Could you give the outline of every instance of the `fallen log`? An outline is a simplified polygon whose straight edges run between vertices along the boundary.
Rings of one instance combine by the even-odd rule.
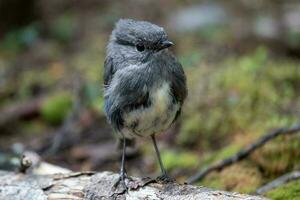
[[[216,199],[235,200],[239,200],[243,199],[248,200],[262,200],[267,198],[257,196],[253,196],[231,192],[221,191],[208,188],[176,183],[162,183],[149,179],[132,178],[134,179],[128,183],[131,186],[129,191],[113,189],[113,183],[117,180],[118,176],[117,174],[110,172],[101,172],[97,173],[93,172],[77,172],[50,174],[46,175],[17,173],[4,171],[0,171],[0,199],[11,200],[63,200],[79,200],[86,199],[90,200],[107,199],[165,199],[180,200],[207,199],[212,200]]]

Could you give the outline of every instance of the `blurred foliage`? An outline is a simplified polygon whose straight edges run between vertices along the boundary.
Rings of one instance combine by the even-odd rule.
[[[193,153],[189,152],[179,152],[175,150],[165,150],[163,151],[161,157],[162,155],[164,165],[167,170],[181,169],[188,168],[193,168],[197,165],[199,161],[197,160],[199,159],[197,155]]]
[[[291,200],[295,200],[299,199],[300,193],[300,181],[296,181],[296,182],[287,183],[287,184],[275,189],[268,192],[267,192],[266,196],[271,199],[276,200],[281,200],[286,199]]]
[[[287,36],[287,43],[293,48],[298,48],[300,43],[300,34],[297,32],[289,32]]]
[[[28,99],[38,95],[39,93],[43,93],[46,89],[51,87],[51,86],[55,85],[56,81],[60,79],[61,75],[56,74],[59,73],[63,73],[62,70],[64,69],[60,69],[58,73],[58,70],[54,69],[56,64],[60,64],[56,63],[48,69],[36,70],[28,70],[24,72],[21,76],[19,80],[20,85],[16,94],[16,97],[21,100]],[[56,70],[56,72],[53,71]]]
[[[215,162],[222,160],[228,157],[229,157],[237,152],[241,147],[242,146],[238,143],[234,143],[230,145],[225,147],[220,150],[219,151],[205,154],[201,159],[201,165],[203,166],[208,165]]]
[[[215,63],[213,66],[205,61],[186,69],[189,88],[189,96],[184,109],[179,135],[177,141],[179,145],[187,146],[207,152],[200,158],[200,168],[231,156],[243,147],[248,145],[271,128],[291,126],[299,121],[299,113],[294,109],[299,107],[300,97],[299,93],[300,79],[300,73],[298,62],[293,60],[270,58],[267,47],[259,47],[251,53],[238,57],[228,57],[224,61]],[[248,161],[225,169],[218,173],[214,173],[199,184],[223,189],[244,192],[254,192],[257,187],[267,180],[271,180],[287,171],[300,168],[299,152],[300,144],[299,136],[292,136],[280,137],[254,153]],[[190,53],[192,61],[195,55]]]
[[[64,13],[64,14],[60,16],[56,19],[54,19],[50,26],[50,35],[56,40],[60,42],[70,42],[73,38],[75,35],[77,29],[76,24],[77,20],[76,20],[74,15],[68,13]]]
[[[300,136],[298,135],[293,136],[281,137],[263,147],[262,149],[254,153],[252,157],[253,162],[259,167],[263,175],[272,179],[277,177],[285,172],[290,171],[294,169],[300,169],[300,151],[299,153],[300,145]]]
[[[48,98],[44,101],[42,106],[41,109],[41,114],[44,119],[51,124],[57,125],[62,123],[65,118],[66,118],[70,111],[72,106],[72,97],[69,93],[61,92],[63,93],[58,93]]]
[[[189,98],[186,104],[183,116],[184,122],[181,129],[178,142],[184,145],[195,144],[214,147],[216,140],[225,142],[236,134],[248,132],[260,133],[274,127],[287,126],[297,122],[299,116],[291,109],[299,99],[299,95],[296,91],[300,83],[300,71],[297,64],[290,61],[273,61],[268,58],[267,48],[260,47],[251,54],[237,58],[228,58],[217,66],[205,66],[205,63],[198,68],[185,69],[188,76],[189,92]],[[280,114],[285,111],[285,116]]]
[[[5,53],[6,56],[13,56],[21,52],[24,48],[29,46],[33,44],[39,37],[39,29],[38,24],[34,23],[19,29],[10,31],[11,32],[6,33],[6,34],[4,38],[0,43],[0,51]]]
[[[103,111],[104,102],[103,97],[103,80],[102,80],[104,57],[105,47],[104,38],[98,35],[91,35],[89,39],[85,43],[84,48],[78,53],[77,53],[72,62],[73,66],[78,70],[81,75],[86,81],[84,88],[84,94],[86,98],[87,104],[91,107],[101,112]]]
[[[219,173],[214,172],[209,175],[208,175],[207,179],[202,181],[201,184],[209,187],[216,188],[221,188],[225,190],[236,191],[242,192],[245,193],[250,193],[255,191],[261,184],[261,176],[258,169],[254,168],[245,162],[238,165],[236,165],[230,166],[226,168]]]

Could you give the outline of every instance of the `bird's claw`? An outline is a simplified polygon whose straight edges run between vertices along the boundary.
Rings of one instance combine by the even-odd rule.
[[[171,183],[176,182],[174,181],[176,180],[171,177],[166,173],[164,174],[163,174],[155,179],[157,180],[155,181],[160,182],[167,183]]]
[[[133,181],[133,179],[125,174],[125,173],[121,174],[120,174],[119,178],[117,180],[114,184],[113,187],[115,191],[119,191],[121,192],[126,191],[127,193],[130,188],[128,187],[128,183],[131,181]]]

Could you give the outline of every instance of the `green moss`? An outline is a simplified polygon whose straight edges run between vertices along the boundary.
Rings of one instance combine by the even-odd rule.
[[[261,181],[262,179],[260,174],[258,170],[252,166],[246,163],[242,163],[244,164],[234,165],[226,168],[220,172],[216,172],[212,173],[199,184],[209,187],[226,190],[229,191],[234,191],[244,193],[249,193],[253,192],[261,185]]]
[[[255,152],[251,158],[254,163],[259,166],[262,171],[263,171],[265,176],[271,179],[275,178],[284,173],[300,167],[299,162],[300,164],[300,151],[299,153],[300,145],[300,135],[292,135],[294,136],[280,137],[268,144],[267,144],[261,149]]]
[[[200,162],[202,166],[209,165],[213,164],[213,163],[224,159],[230,156],[231,156],[237,152],[241,148],[240,145],[236,144],[233,144],[226,147],[221,149],[221,150],[211,153],[203,154],[205,155],[201,156],[201,160]]]
[[[67,116],[72,106],[72,98],[70,94],[69,93],[61,92],[63,93],[58,93],[50,97],[44,101],[42,106],[41,109],[41,116],[48,122],[55,125],[60,124]]]
[[[270,191],[266,193],[266,196],[271,199],[276,200],[298,200],[300,196],[300,181],[296,181],[284,185],[280,187]]]
[[[234,144],[230,145],[224,148],[217,152],[217,153],[214,158],[214,160],[222,160],[228,157],[233,155],[238,151],[239,151],[241,147],[237,144]]]
[[[179,135],[178,140],[179,144],[183,145],[187,145],[194,142],[197,138],[198,136],[199,127],[199,123],[201,123],[201,119],[199,115],[195,115],[192,119],[190,119],[184,123],[183,122],[182,129],[182,134]]]
[[[224,189],[226,187],[224,183],[221,179],[219,175],[217,173],[213,173],[209,175],[208,178],[207,178],[199,183],[199,185],[200,185],[211,188],[220,189]]]
[[[171,170],[175,168],[193,168],[196,166],[197,166],[199,158],[198,156],[192,153],[188,152],[179,152],[171,150],[166,150],[162,152],[162,158],[164,165],[167,170]]]
[[[17,97],[21,99],[25,99],[32,98],[32,96],[37,95],[35,94],[36,90],[41,90],[51,86],[59,81],[59,79],[53,76],[49,71],[49,69],[44,69],[40,70],[30,70],[23,72],[19,78],[21,84],[20,84],[16,93]]]
[[[300,99],[299,95],[297,91],[300,84],[300,71],[297,63],[285,60],[277,61],[273,61],[269,58],[267,48],[259,47],[253,53],[240,57],[232,57],[225,60],[215,66],[209,66],[205,63],[199,67],[190,69],[186,69],[189,91],[189,97],[185,104],[184,112],[182,116],[183,120],[179,136],[179,140],[180,144],[192,145],[192,144],[204,146],[213,149],[216,147],[226,145],[230,138],[242,132],[263,133],[264,131],[275,127],[288,126],[299,121],[299,116],[289,108],[297,107],[297,103]],[[283,110],[287,111],[283,116],[282,112]]]
[[[180,131],[178,138],[178,143],[204,152],[200,159],[201,166],[206,166],[232,155],[241,148],[246,146],[269,130],[279,127],[287,127],[299,122],[299,115],[293,110],[300,105],[299,89],[300,85],[300,73],[298,61],[270,59],[267,48],[260,47],[251,53],[240,57],[228,57],[220,63],[208,64],[201,60],[201,63],[193,67],[184,69],[187,75],[189,94],[184,106]],[[270,180],[288,171],[299,168],[300,158],[299,150],[300,146],[299,134],[291,136],[280,137],[258,150],[245,161],[234,165],[219,172],[213,173],[206,177],[201,184],[206,186],[242,192],[252,192],[266,180]]]

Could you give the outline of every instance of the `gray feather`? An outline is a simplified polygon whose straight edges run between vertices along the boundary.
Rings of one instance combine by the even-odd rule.
[[[122,19],[117,22],[115,28],[112,33],[107,49],[107,55],[104,66],[104,82],[105,110],[108,120],[117,133],[121,133],[124,126],[124,115],[135,110],[145,110],[147,107],[151,107],[151,100],[149,93],[164,83],[170,84],[170,95],[172,98],[172,104],[179,104],[180,106],[174,119],[175,120],[180,113],[181,107],[187,95],[186,80],[184,72],[181,65],[177,60],[173,54],[166,49],[162,50],[159,46],[161,41],[167,40],[167,35],[163,28],[148,22],[142,21],[137,21],[126,19]],[[137,44],[145,46],[145,51],[139,52],[136,48]],[[136,124],[133,124],[131,128],[133,130]],[[159,112],[158,117],[159,120]]]

